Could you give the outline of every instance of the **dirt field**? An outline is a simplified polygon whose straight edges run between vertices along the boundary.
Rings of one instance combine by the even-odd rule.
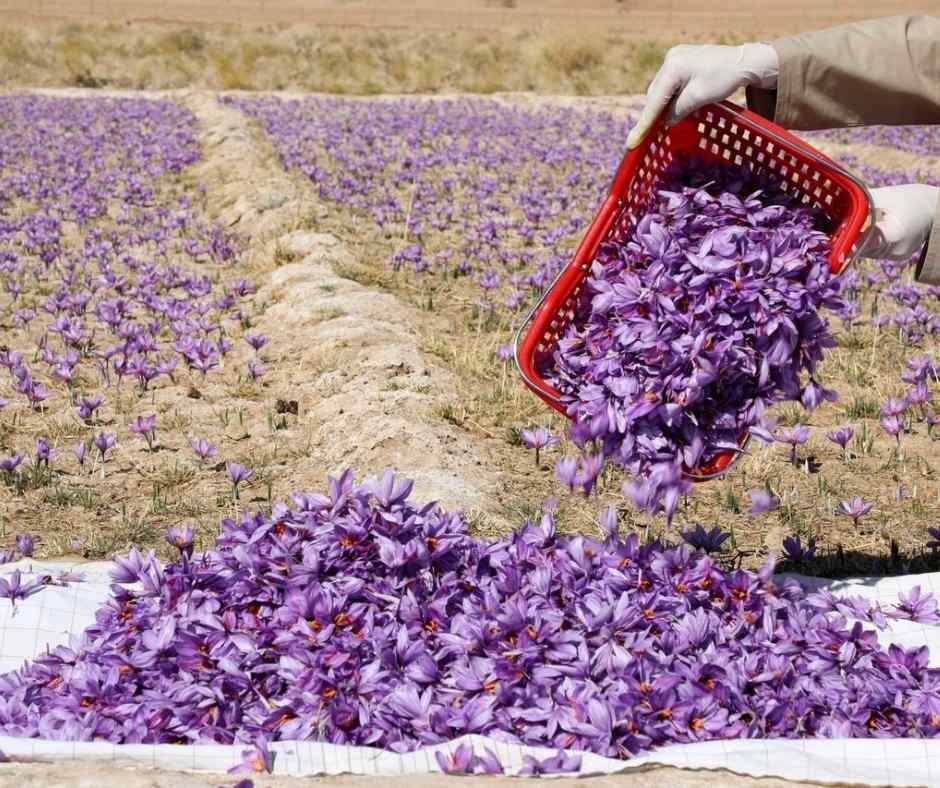
[[[228,788],[238,782],[235,776],[201,775],[154,769],[132,769],[73,762],[52,765],[42,764],[0,764],[0,788],[212,788]],[[725,771],[697,771],[667,767],[653,767],[639,770],[634,774],[576,779],[552,779],[549,784],[554,788],[708,788],[717,785],[723,788],[823,788],[822,784],[806,782],[796,783],[768,778],[748,778]],[[348,776],[331,778],[288,778],[254,777],[254,788],[373,788],[378,784],[385,788],[506,788],[530,783],[519,778],[425,776],[380,779]],[[836,784],[826,783],[831,788]]]
[[[866,18],[925,9],[915,2],[813,3],[803,0],[770,6],[759,0],[715,3],[595,0],[569,4],[556,0],[479,0],[439,3],[423,0],[348,1],[244,0],[213,2],[118,0],[5,0],[0,7],[0,86],[66,86],[153,89],[186,88],[318,91],[359,94],[459,91],[478,93],[506,91],[588,95],[635,93],[644,90],[669,45],[690,41],[729,43],[776,36]]]
[[[718,34],[779,34],[884,15],[929,10],[931,5],[908,0],[818,3],[800,0],[771,4],[757,0],[721,0],[705,4],[691,0],[584,0],[574,3],[557,0],[468,0],[464,2],[421,0],[242,0],[191,2],[187,0],[162,0],[153,3],[140,0],[38,0],[31,2],[8,0],[0,10],[1,18],[57,22],[159,21],[219,24],[300,24],[348,28],[503,31],[508,28],[562,31],[566,34],[617,33],[642,37]]]

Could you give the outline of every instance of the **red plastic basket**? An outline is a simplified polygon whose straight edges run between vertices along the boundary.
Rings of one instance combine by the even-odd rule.
[[[839,274],[852,259],[862,232],[871,216],[871,199],[864,184],[832,160],[782,128],[730,102],[708,105],[668,128],[661,117],[638,147],[626,153],[607,197],[580,244],[571,262],[561,271],[519,328],[514,347],[517,366],[525,383],[550,406],[564,414],[559,392],[544,380],[539,370],[574,315],[584,280],[603,240],[621,241],[629,237],[664,172],[677,154],[691,154],[778,176],[785,190],[822,210],[828,221],[828,231],[832,242],[831,269]],[[684,471],[692,481],[703,481],[724,473],[742,454],[748,437],[742,434],[738,450],[722,451],[698,467]]]

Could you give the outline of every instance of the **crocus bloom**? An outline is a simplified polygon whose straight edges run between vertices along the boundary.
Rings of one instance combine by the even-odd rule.
[[[561,458],[557,461],[555,471],[557,479],[568,486],[573,491],[578,471],[578,463],[576,458],[566,456]]]
[[[521,432],[521,437],[524,444],[529,448],[535,450],[535,458],[536,468],[540,463],[540,450],[545,447],[553,445],[558,443],[560,439],[543,426],[536,429],[523,429]]]
[[[150,415],[137,417],[129,426],[130,431],[136,434],[143,435],[147,442],[149,450],[153,452],[153,443],[155,431],[155,426],[157,417],[154,413]]]
[[[581,768],[581,756],[576,754],[566,754],[563,750],[559,750],[556,755],[541,760],[529,755],[523,755],[523,767],[519,772],[519,776],[533,776],[545,774],[576,772]]]
[[[840,502],[841,511],[852,518],[854,524],[857,526],[859,519],[869,513],[873,507],[873,503],[865,502],[862,497],[856,495],[850,500]]]
[[[473,773],[472,765],[474,760],[473,747],[467,742],[461,744],[450,754],[439,751],[435,752],[435,757],[443,772],[450,774],[464,774]]]
[[[23,460],[25,455],[21,454],[17,454],[0,460],[0,470],[4,471],[8,473],[13,473]]]
[[[796,464],[796,447],[807,442],[809,435],[809,427],[798,424],[791,428],[781,428],[775,437],[778,442],[785,443],[791,446],[790,461],[792,464]]]
[[[182,526],[172,527],[167,530],[165,538],[168,543],[178,549],[184,555],[188,557],[192,556],[193,546],[193,542],[195,533],[193,527],[187,524]]]
[[[899,416],[893,415],[881,418],[880,423],[885,432],[894,437],[895,437],[898,447],[900,447],[901,434],[904,432],[904,420]]]
[[[928,409],[925,415],[925,421],[927,425],[928,436],[932,438],[932,429],[940,423],[940,416],[933,411]]]
[[[751,503],[750,514],[763,514],[777,509],[779,505],[779,499],[766,489],[757,489],[750,492]]]
[[[850,426],[844,425],[827,433],[827,438],[834,443],[840,446],[843,452],[843,459],[846,459],[846,449],[847,445],[854,436],[854,429]]]
[[[114,447],[117,443],[116,436],[112,433],[101,431],[94,438],[94,443],[99,452],[102,459],[103,460],[107,451]]]
[[[682,539],[695,548],[702,550],[707,553],[718,552],[725,541],[730,537],[730,533],[723,532],[718,525],[707,531],[701,523],[697,523],[694,529],[679,533]]]
[[[800,564],[812,558],[815,554],[816,548],[816,544],[814,539],[809,539],[808,543],[805,548],[801,543],[800,537],[786,537],[783,541],[784,555],[790,560],[797,564]]]
[[[117,439],[115,434],[101,431],[93,439],[94,444],[98,450],[101,461],[101,476],[105,477],[105,465],[106,453],[117,444]]]
[[[194,452],[200,460],[200,465],[216,454],[217,447],[206,439],[202,438],[195,439],[190,437],[189,443]]]
[[[269,750],[265,741],[259,741],[253,748],[242,751],[242,762],[228,770],[229,773],[251,772],[252,773],[270,773],[273,767],[275,753]]]
[[[254,471],[240,464],[229,461],[226,465],[233,487],[234,494],[236,499],[239,497],[239,484],[248,480],[254,476]]]
[[[24,534],[20,534],[15,537],[15,544],[16,548],[23,557],[31,557],[34,551],[35,539],[32,535]]]
[[[909,404],[906,398],[897,398],[891,397],[881,406],[881,415],[885,417],[899,417],[907,411]]]
[[[267,336],[261,335],[245,335],[244,338],[247,343],[257,352],[267,344],[269,340]]]
[[[81,399],[78,403],[77,410],[80,418],[87,422],[92,418],[97,410],[104,402],[104,398],[98,394],[93,396]]]
[[[37,593],[43,589],[45,585],[41,578],[37,578],[24,582],[20,570],[16,570],[9,575],[0,576],[0,598],[7,598],[14,604],[19,599],[25,599]]]
[[[247,365],[249,376],[256,381],[261,379],[267,372],[267,368],[254,359],[250,359]]]
[[[40,437],[37,441],[35,454],[37,466],[41,464],[48,466],[49,462],[57,456],[57,452],[49,446],[48,441],[44,438]]]

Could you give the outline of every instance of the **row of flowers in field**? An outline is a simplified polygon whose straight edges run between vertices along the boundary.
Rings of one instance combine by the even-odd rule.
[[[176,177],[201,156],[192,113],[173,102],[130,99],[96,100],[10,95],[0,98],[0,214],[0,290],[0,314],[9,328],[0,357],[5,392],[0,404],[23,403],[38,410],[73,408],[77,419],[94,426],[113,389],[131,385],[143,395],[162,385],[173,385],[180,374],[203,376],[220,365],[233,346],[229,335],[242,318],[240,304],[255,288],[251,282],[234,276],[223,282],[218,271],[233,260],[238,247],[233,236],[202,218],[197,194],[187,193]],[[100,432],[92,438],[102,457],[114,444],[114,436]],[[245,376],[264,374],[258,362]]]

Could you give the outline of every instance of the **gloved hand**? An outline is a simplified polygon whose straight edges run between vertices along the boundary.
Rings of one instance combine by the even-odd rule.
[[[861,256],[878,259],[905,260],[922,248],[930,233],[937,210],[940,191],[937,187],[920,184],[908,184],[871,189],[871,194],[875,211],[875,225],[868,230],[860,249]]]
[[[640,143],[664,107],[675,97],[666,122],[674,123],[704,105],[725,99],[742,86],[752,85],[767,89],[775,88],[779,70],[779,58],[773,46],[761,43],[752,43],[739,46],[703,45],[680,45],[670,49],[660,69],[647,90],[646,103],[638,122],[628,136],[627,147],[632,148]]]

